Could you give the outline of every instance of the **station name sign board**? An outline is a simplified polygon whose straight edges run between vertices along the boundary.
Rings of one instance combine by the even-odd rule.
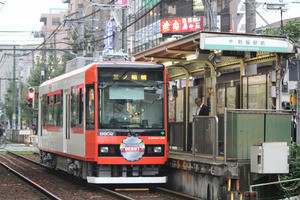
[[[236,51],[252,51],[273,52],[294,53],[293,45],[287,38],[277,37],[269,37],[241,34],[226,34],[204,33],[200,33],[200,48],[203,49],[229,50]]]
[[[203,17],[197,16],[199,17],[193,17],[181,18],[171,19],[161,20],[161,33],[171,33],[190,32],[203,30]]]

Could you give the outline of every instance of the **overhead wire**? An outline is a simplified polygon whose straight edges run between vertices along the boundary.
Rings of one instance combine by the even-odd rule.
[[[0,13],[3,8],[5,4],[6,0],[3,1],[5,2],[0,2],[0,4],[2,4],[1,8],[0,9]]]

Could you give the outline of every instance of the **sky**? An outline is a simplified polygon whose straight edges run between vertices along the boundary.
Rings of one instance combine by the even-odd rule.
[[[0,0],[0,44],[8,43],[13,41],[17,41],[19,42],[25,39],[29,39],[31,31],[39,31],[42,25],[40,21],[40,17],[42,13],[50,13],[52,8],[67,8],[67,4],[62,3],[62,0]],[[257,0],[260,6],[256,9],[263,17],[268,23],[272,23],[280,20],[280,11],[276,11],[266,10],[264,6],[262,6],[264,2],[279,2],[279,0]],[[291,18],[300,16],[300,0],[281,0],[284,2],[295,2],[291,3],[287,6],[288,10],[283,13],[283,19]],[[257,14],[257,27],[266,26],[266,24]],[[7,31],[29,31],[26,33],[20,33],[4,32]],[[35,41],[32,43],[36,43]]]
[[[47,13],[54,12],[54,10],[50,8],[62,8],[67,9],[67,4],[62,3],[62,0],[0,0],[4,4],[0,4],[0,44],[5,43],[5,40],[14,41],[19,40],[17,41],[23,40],[27,38],[29,39],[30,33],[32,31],[39,31],[42,25],[43,25],[40,21],[40,17],[42,13]],[[29,31],[25,33],[20,33],[4,32],[7,31]]]
[[[273,3],[277,3],[280,1],[278,0],[256,0],[256,2],[259,6],[258,5],[257,11],[269,24],[280,21],[281,19],[281,17],[280,10],[267,10],[266,7],[265,2]],[[300,11],[299,13],[300,7],[300,1],[298,0],[282,0],[283,3],[287,3],[286,7],[287,9],[283,12],[282,17],[283,19],[287,19],[291,18],[300,17]],[[260,16],[257,15],[256,17],[257,27],[266,26],[267,24],[262,20]]]

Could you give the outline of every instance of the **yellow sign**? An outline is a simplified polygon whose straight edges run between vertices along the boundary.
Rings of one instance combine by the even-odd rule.
[[[141,75],[141,80],[147,80],[147,75]]]
[[[131,79],[134,80],[138,80],[138,79],[137,75],[133,74],[132,76],[131,74]]]
[[[113,74],[113,80],[119,80],[119,74]]]

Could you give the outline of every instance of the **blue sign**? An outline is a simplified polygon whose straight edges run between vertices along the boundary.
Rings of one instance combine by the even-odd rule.
[[[113,47],[113,21],[107,21],[106,24],[106,33],[104,41],[105,46],[104,49],[112,49]]]

